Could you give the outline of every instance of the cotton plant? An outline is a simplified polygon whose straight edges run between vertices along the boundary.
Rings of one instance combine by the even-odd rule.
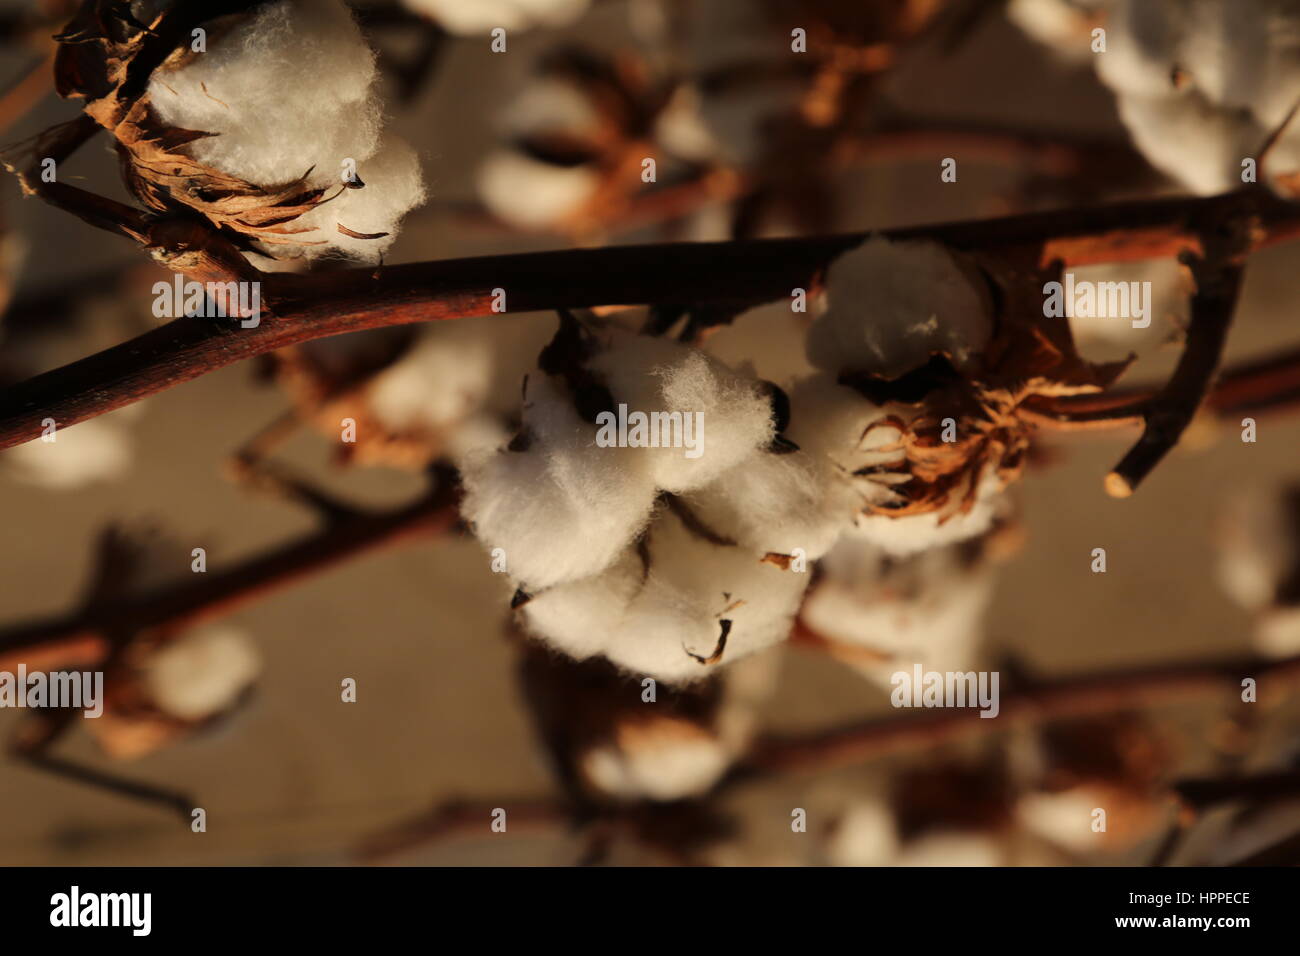
[[[152,68],[147,85],[127,80],[132,63],[149,53],[148,36],[172,32],[196,19],[183,5],[154,4],[143,22],[127,16],[114,3],[87,4],[65,31],[55,70],[61,95],[86,99],[85,111],[116,137],[128,188],[153,211],[192,210],[239,242],[248,253],[281,259],[341,257],[377,262],[396,238],[401,218],[425,198],[419,160],[410,146],[384,131],[374,55],[342,0],[281,0],[199,23],[195,39]]]
[[[1098,75],[1116,95],[1120,115],[1135,145],[1154,166],[1196,193],[1212,194],[1240,188],[1243,182],[1266,181],[1284,195],[1294,195],[1300,160],[1300,135],[1290,121],[1300,75],[1300,9],[1283,0],[1110,0],[1105,21],[1106,49],[1094,57]],[[1260,167],[1248,177],[1248,161]]]

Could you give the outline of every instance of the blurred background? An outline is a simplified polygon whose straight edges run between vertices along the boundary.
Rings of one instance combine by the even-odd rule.
[[[207,813],[207,832],[195,833],[168,808],[9,760],[0,765],[0,864],[330,864],[362,861],[471,865],[695,862],[754,865],[1223,863],[1249,858],[1300,833],[1300,801],[1216,803],[1183,833],[1168,785],[1179,779],[1289,769],[1300,755],[1300,700],[1265,680],[1248,720],[1233,689],[1187,695],[1069,724],[1023,725],[899,747],[884,755],[755,769],[693,799],[644,807],[643,795],[574,800],[552,761],[557,734],[539,732],[564,685],[563,663],[531,657],[508,625],[511,588],[472,537],[451,533],[373,551],[272,592],[209,625],[257,647],[256,686],[219,725],[152,747],[109,746],[77,725],[55,745],[62,758],[191,796]],[[567,22],[510,31],[508,53],[493,54],[485,31],[454,32],[436,19],[438,5],[354,4],[382,63],[390,127],[418,148],[430,197],[407,217],[387,263],[605,244],[842,232],[985,217],[1183,191],[1138,156],[1073,27],[1044,44],[1022,27],[1067,4],[896,3],[596,0]],[[1002,670],[1004,699],[1027,682],[1255,654],[1261,618],[1224,591],[1221,563],[1242,500],[1266,511],[1297,477],[1300,415],[1261,418],[1257,443],[1241,443],[1237,426],[1201,423],[1130,500],[1108,499],[1101,480],[1132,442],[1132,432],[1048,437],[1018,488],[1015,540],[988,561],[990,597],[966,613],[982,658]],[[191,548],[204,547],[210,571],[231,567],[321,527],[311,511],[229,478],[231,455],[295,403],[273,363],[245,363],[204,376],[115,414],[104,434],[55,467],[0,452],[0,629],[71,612],[86,595],[107,526],[171,543],[175,578],[188,576]],[[4,253],[10,282],[0,365],[11,382],[56,367],[152,328],[150,285],[164,274],[131,245],[22,195],[12,177],[3,186]],[[745,740],[787,738],[897,715],[873,667],[802,641],[768,655],[727,702],[745,709]],[[1253,257],[1227,351],[1228,364],[1299,346],[1300,246],[1284,245]],[[429,329],[478,362],[476,402],[509,415],[522,377],[556,327],[553,315],[510,315]],[[420,470],[337,460],[334,437],[305,426],[274,449],[274,458],[349,501],[379,510],[414,500],[426,485]],[[16,143],[78,111],[37,81],[48,7],[6,2],[2,68],[8,104],[4,142]],[[707,340],[706,348],[778,382],[805,371],[796,316],[780,305],[745,315]],[[754,50],[787,50],[790,24],[806,24],[813,42],[850,7],[866,11],[832,33],[863,54],[846,69],[782,74]],[[1139,343],[1095,337],[1096,353],[1142,351],[1126,383],[1162,380],[1178,355],[1176,314]],[[114,156],[101,135],[65,166],[83,187],[125,200]],[[832,118],[795,141],[777,119],[815,82],[824,82]],[[647,200],[637,175],[615,176],[616,151],[659,156],[659,182]],[[613,87],[645,101],[588,116],[579,94]],[[0,710],[0,740],[20,740],[27,713]],[[619,717],[595,704],[579,719],[593,736]],[[941,184],[935,170],[943,156],[959,158],[958,182]],[[517,813],[505,835],[489,830],[489,809]],[[593,671],[578,681],[595,696],[617,679]],[[550,122],[596,123],[599,133],[542,128]],[[1108,809],[1108,833],[1090,829],[1093,807]],[[339,701],[344,677],[357,680],[356,703]],[[430,809],[464,800],[466,820]],[[1096,547],[1107,549],[1108,573],[1091,572]],[[352,352],[409,347],[386,338]],[[807,832],[791,831],[794,809],[806,810]]]

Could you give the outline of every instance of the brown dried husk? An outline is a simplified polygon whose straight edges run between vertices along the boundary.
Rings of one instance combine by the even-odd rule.
[[[940,523],[970,512],[976,503],[982,478],[992,476],[1005,487],[1020,478],[1027,460],[1034,426],[1018,415],[1019,405],[1032,396],[1062,396],[1096,392],[1111,385],[1132,361],[1092,364],[1078,355],[1066,319],[1042,315],[1042,303],[1035,293],[1042,285],[1019,274],[1001,283],[1002,301],[997,332],[985,352],[982,371],[969,377],[957,371],[946,354],[935,353],[935,383],[918,402],[899,401],[889,395],[896,383],[863,375],[845,382],[881,405],[886,401],[908,410],[872,423],[862,437],[877,428],[892,427],[901,434],[897,442],[874,450],[902,452],[902,460],[864,470],[857,475],[887,486],[892,494],[884,502],[865,505],[862,513],[898,517],[942,511]],[[956,441],[942,441],[943,421],[948,418],[955,420]],[[996,264],[984,263],[989,275],[996,276]]]
[[[85,112],[116,137],[126,185],[147,207],[158,212],[195,211],[226,233],[269,244],[320,245],[327,240],[305,240],[302,235],[317,230],[291,226],[300,216],[339,194],[341,185],[330,196],[327,189],[307,185],[312,169],[283,184],[262,187],[197,161],[183,151],[188,144],[215,134],[166,126],[153,113],[147,86],[154,71],[178,69],[193,56],[188,46],[191,28],[202,22],[210,41],[262,3],[235,1],[178,5],[143,25],[132,17],[128,3],[114,0],[87,2],[57,40],[61,43],[55,62],[56,88],[62,97],[86,99]]]

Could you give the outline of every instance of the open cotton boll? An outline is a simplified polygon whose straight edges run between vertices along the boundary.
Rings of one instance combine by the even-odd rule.
[[[729,663],[786,640],[810,576],[761,563],[746,549],[716,545],[699,537],[674,514],[668,512],[651,526],[646,540],[651,565],[645,586],[634,598],[620,628],[605,653],[610,660],[631,671],[672,682],[696,680]],[[702,663],[717,654],[724,632],[727,640],[717,663]],[[679,623],[684,619],[691,621],[689,630]]]
[[[978,285],[978,275],[959,263],[943,245],[927,240],[891,240],[877,235],[834,259],[827,272],[824,309],[808,332],[807,353],[812,364],[823,370],[864,372],[892,378],[925,364],[936,351],[947,354],[957,369],[974,369],[994,330],[987,292]]]
[[[422,337],[406,354],[371,379],[366,396],[370,407],[384,427],[397,431],[423,427],[439,431],[455,424],[485,404],[493,381],[494,361],[490,342],[477,334],[460,334],[437,327]]]
[[[1130,305],[1128,309],[1095,308],[1086,315],[1075,315],[1074,303],[1065,298],[1066,313],[1077,350],[1087,360],[1097,362],[1122,360],[1131,354],[1141,356],[1148,354],[1175,340],[1186,326],[1190,317],[1190,298],[1195,288],[1189,271],[1174,259],[1129,263],[1110,263],[1071,268],[1075,284],[1087,282],[1100,291],[1118,283]],[[1131,298],[1135,289],[1147,314],[1141,317],[1137,311],[1138,300]],[[1149,321],[1144,327],[1134,327],[1135,319],[1140,325]],[[1110,314],[1114,310],[1124,314]]]
[[[561,166],[530,157],[513,148],[502,147],[491,152],[479,167],[476,176],[477,189],[481,200],[491,213],[503,221],[524,229],[544,229],[554,225],[576,213],[593,198],[602,181],[598,171],[589,165]]]
[[[612,348],[593,357],[589,366],[602,377],[617,402],[627,406],[628,415],[637,412],[649,417],[649,441],[660,441],[660,447],[641,448],[658,488],[677,493],[701,487],[772,441],[775,433],[771,394],[755,379],[743,377],[699,350],[655,337],[632,336],[616,340]],[[629,419],[629,443],[633,436]]]
[[[120,480],[130,469],[133,453],[132,436],[126,424],[134,414],[122,415],[122,409],[72,426],[58,427],[49,442],[39,438],[0,452],[0,469],[16,481],[57,491],[69,491],[95,484]]]
[[[1050,842],[1080,853],[1097,850],[1106,834],[1093,831],[1093,810],[1097,807],[1099,794],[1081,786],[1064,791],[1026,793],[1018,799],[1015,808],[1017,822],[1022,828]]]
[[[647,524],[654,505],[655,485],[636,449],[597,446],[594,427],[578,418],[564,395],[541,373],[530,377],[524,415],[525,432],[532,436],[529,449],[469,457],[464,463],[462,479],[466,494],[461,513],[472,523],[476,536],[490,548],[502,547],[512,577],[531,591],[598,573],[611,564]]]
[[[782,454],[762,452],[745,460],[708,485],[686,496],[687,504],[711,530],[758,554],[794,555],[799,552],[810,562],[827,552],[845,528],[847,514],[852,510],[852,497],[846,484],[831,469],[830,462],[801,452]]]
[[[1241,187],[1242,160],[1257,151],[1267,133],[1237,113],[1218,110],[1195,93],[1173,97],[1147,97],[1136,94],[1121,96],[1118,103],[1120,115],[1135,146],[1153,166],[1198,194],[1211,195]]]
[[[467,35],[486,33],[498,27],[509,30],[563,26],[576,20],[585,13],[591,0],[403,0],[409,8],[436,20],[452,33]]]
[[[261,669],[260,653],[246,632],[230,627],[208,627],[186,635],[165,646],[149,659],[143,673],[144,685],[152,700],[159,708],[176,717],[192,721],[207,718],[228,709],[256,678]]]
[[[152,108],[164,125],[212,133],[183,147],[196,161],[260,187],[275,188],[306,176],[306,187],[327,190],[325,202],[284,225],[294,241],[262,243],[264,253],[287,257],[353,256],[374,262],[392,245],[401,217],[425,198],[418,158],[408,145],[392,137],[381,142],[382,110],[374,89],[377,74],[374,57],[346,5],[335,0],[280,0],[211,31],[207,51],[193,54],[176,68],[156,70],[148,87]],[[343,232],[341,228],[377,238],[360,239]],[[365,184],[357,188],[344,188],[345,181]]]
[[[645,584],[646,567],[635,548],[626,548],[604,572],[548,588],[534,595],[522,608],[522,618],[527,629],[576,660],[584,660],[601,654],[608,645],[610,632],[619,625],[629,605]]]
[[[289,182],[315,167],[316,174],[338,183],[344,158],[363,161],[375,151],[381,130],[380,106],[372,91],[376,76],[375,58],[345,4],[334,0],[283,0],[270,4],[235,22],[227,32],[212,31],[206,52],[193,54],[180,69],[156,71],[149,86],[153,108],[166,125],[218,134],[189,144],[190,155],[206,164],[261,186]]]
[[[898,561],[865,542],[844,538],[823,560],[823,577],[804,602],[800,616],[811,631],[834,642],[868,648],[883,655],[882,661],[865,663],[857,668],[865,675],[888,686],[890,677],[901,665],[917,663],[938,671],[966,671],[978,662],[983,634],[983,618],[992,596],[994,577],[992,569],[982,564],[968,565],[955,547],[939,548]]]
[[[923,513],[896,516],[885,513],[862,513],[855,516],[853,526],[846,534],[862,538],[896,556],[905,556],[933,548],[961,542],[985,533],[1006,510],[1005,487],[994,468],[988,467],[978,477],[966,479],[976,481],[974,496],[968,508],[965,503],[967,488],[962,484],[954,488],[947,502],[937,510]]]
[[[322,256],[344,256],[374,262],[386,253],[396,239],[401,219],[407,212],[423,203],[426,195],[418,156],[408,144],[395,137],[386,137],[375,154],[357,164],[356,176],[365,185],[360,188],[344,188],[294,221],[293,229],[310,229],[297,237],[303,244],[276,245],[274,251],[311,258]],[[341,232],[341,226],[366,238],[359,238]]]

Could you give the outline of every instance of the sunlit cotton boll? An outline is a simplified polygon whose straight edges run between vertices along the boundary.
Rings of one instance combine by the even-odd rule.
[[[739,374],[699,350],[667,340],[643,336],[626,336],[617,338],[612,348],[592,358],[591,369],[602,375],[616,402],[627,406],[628,413],[640,412],[648,416],[662,415],[651,439],[659,439],[661,446],[641,449],[657,488],[677,493],[704,486],[772,441],[775,431],[771,394],[757,381]]]
[[[566,396],[540,372],[530,377],[523,416],[527,448],[469,457],[464,463],[463,482],[466,493],[462,511],[485,546],[504,549],[511,576],[531,591],[595,574],[609,566],[648,522],[654,502],[655,485],[639,449],[597,446],[595,427],[578,417]]]
[[[958,370],[974,369],[992,334],[992,319],[987,293],[979,284],[978,274],[958,262],[944,246],[927,240],[891,240],[877,235],[836,258],[827,271],[824,310],[809,330],[807,345],[809,361],[822,370],[864,372],[892,379],[926,363],[934,352],[944,352]]]
[[[69,491],[92,485],[119,480],[129,472],[133,455],[133,440],[129,424],[138,411],[128,407],[72,426],[58,427],[48,442],[40,438],[0,452],[0,471],[19,482],[58,491]]]
[[[247,634],[235,628],[211,626],[186,635],[165,646],[150,658],[144,670],[144,685],[154,703],[165,712],[185,720],[200,720],[227,710],[257,677],[261,669],[261,655]]]
[[[1107,20],[1107,52],[1096,58],[1098,74],[1116,92],[1121,115],[1139,149],[1158,168],[1200,193],[1214,193],[1241,186],[1243,158],[1255,157],[1269,134],[1281,127],[1294,103],[1296,83],[1300,78],[1300,8],[1283,0],[1115,0]],[[1294,173],[1300,134],[1291,127],[1283,136],[1269,158],[1269,173]]]
[[[644,549],[631,548],[603,575],[552,589],[535,597],[523,608],[528,628],[567,654],[580,660],[598,654],[633,674],[649,676],[672,683],[686,683],[712,674],[717,668],[786,640],[810,575],[781,570],[762,563],[749,550],[717,545],[701,538],[672,513],[662,513],[648,531]]]
[[[584,14],[590,5],[590,0],[404,0],[407,7],[436,20],[450,32],[465,35],[483,34],[499,27],[508,30],[563,26],[576,20]]]
[[[377,76],[375,58],[345,5],[335,0],[285,0],[265,6],[223,30],[212,30],[206,52],[194,54],[175,69],[156,71],[148,87],[153,109],[165,125],[214,133],[184,147],[199,162],[262,187],[282,186],[308,173],[307,186],[340,194],[286,227],[310,229],[288,244],[266,244],[267,252],[291,256],[352,255],[374,260],[386,250],[395,235],[399,218],[425,198],[418,163],[411,149],[393,138],[381,141],[382,113],[374,88]],[[339,224],[359,234],[389,233],[381,239],[355,240],[337,230]],[[343,189],[353,167],[364,188]]]

